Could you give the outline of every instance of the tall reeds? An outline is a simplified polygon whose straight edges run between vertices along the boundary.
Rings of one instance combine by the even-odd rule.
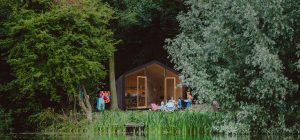
[[[145,127],[144,132],[147,135],[182,135],[186,136],[197,135],[210,134],[212,129],[213,113],[193,112],[161,112],[139,111],[105,111],[103,112],[95,113],[93,123],[83,120],[75,124],[69,122],[65,122],[53,125],[44,131],[45,132],[75,133],[92,133],[102,135],[121,135],[125,134],[125,123],[131,123],[144,124]]]
[[[170,113],[160,112],[152,113],[154,112],[149,112],[147,115],[147,119],[145,119],[146,128],[146,132],[149,134],[154,135],[169,134],[176,135],[190,135],[207,134],[211,133],[211,129],[212,121],[211,114],[206,113],[194,112],[174,112]]]

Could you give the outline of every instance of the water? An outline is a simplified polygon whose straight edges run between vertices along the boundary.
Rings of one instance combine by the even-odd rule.
[[[62,134],[58,135],[32,134],[11,134],[7,135],[0,135],[0,140],[96,140],[94,139],[103,140],[154,140],[300,140],[300,136],[227,136],[223,135],[201,136],[194,137],[174,136],[101,136],[97,135],[77,134]]]

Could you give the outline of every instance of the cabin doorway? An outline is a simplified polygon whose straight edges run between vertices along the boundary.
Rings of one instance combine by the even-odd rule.
[[[174,98],[172,99],[174,99],[178,98],[176,96],[176,78],[174,77],[165,77],[164,86],[165,91],[164,96],[164,100],[166,101],[172,97]]]
[[[137,76],[137,101],[136,99],[137,103],[137,107],[139,108],[140,107],[146,107],[147,103],[147,77],[145,76]]]

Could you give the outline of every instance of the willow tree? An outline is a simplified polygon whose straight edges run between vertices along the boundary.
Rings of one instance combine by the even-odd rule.
[[[106,5],[100,1],[86,0],[63,0],[59,1],[47,0],[39,0],[35,1],[28,1],[24,2],[22,8],[14,11],[12,21],[7,25],[9,28],[9,35],[6,40],[1,43],[8,45],[9,49],[8,63],[12,66],[16,78],[15,82],[20,86],[22,93],[30,96],[36,94],[41,94],[52,95],[50,100],[59,101],[61,96],[66,95],[71,98],[75,97],[79,100],[79,104],[89,120],[92,121],[92,108],[89,98],[89,90],[99,86],[100,82],[106,77],[106,71],[103,65],[114,52],[114,46],[116,42],[113,38],[113,32],[108,28],[109,22],[112,18],[113,11]]]
[[[180,14],[177,18],[180,24],[181,32],[176,38],[167,40],[166,48],[175,66],[182,74],[183,83],[194,89],[194,93],[199,95],[200,100],[204,102],[210,102],[214,100],[220,101],[222,109],[227,110],[234,110],[233,121],[237,124],[246,124],[244,128],[253,132],[269,132],[270,128],[277,126],[284,128],[285,122],[284,115],[288,110],[293,111],[288,105],[293,104],[288,99],[299,93],[298,89],[299,81],[299,45],[300,1],[296,0],[281,0],[265,1],[255,0],[251,1],[237,0],[226,0],[222,1],[216,0],[189,0],[185,3],[189,6],[188,12]],[[275,129],[278,130],[287,130],[285,129]]]

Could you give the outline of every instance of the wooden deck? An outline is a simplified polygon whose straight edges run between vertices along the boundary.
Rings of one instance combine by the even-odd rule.
[[[134,107],[126,108],[126,110],[148,110],[152,108],[149,106],[142,106],[140,107]]]

